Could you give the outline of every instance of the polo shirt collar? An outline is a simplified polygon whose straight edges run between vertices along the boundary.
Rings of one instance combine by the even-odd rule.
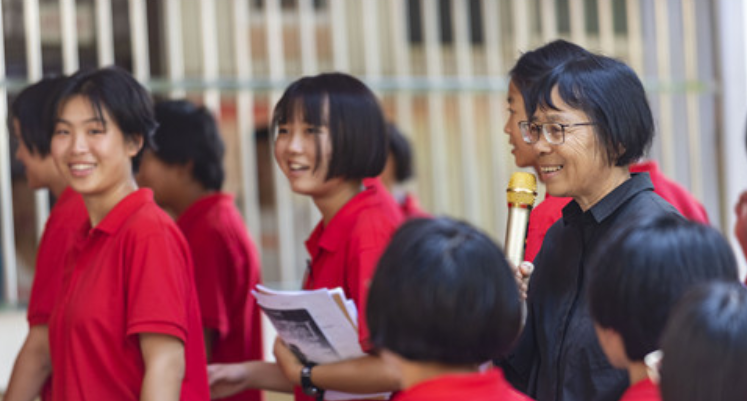
[[[177,225],[182,226],[191,222],[213,208],[213,206],[224,201],[232,203],[234,199],[232,195],[221,192],[214,192],[200,198],[191,204],[177,219]]]
[[[362,210],[375,206],[382,202],[378,193],[379,189],[376,185],[372,185],[357,194],[340,209],[326,226],[320,221],[306,242],[306,246],[309,253],[313,257],[321,248],[328,251],[333,252],[346,242]]]
[[[596,223],[600,223],[615,212],[620,206],[641,192],[648,190],[653,191],[654,188],[648,173],[635,173],[630,175],[632,177],[616,188],[591,208],[585,213],[575,200],[570,202],[563,210],[563,220],[565,224],[570,224],[581,219],[585,215],[590,216]]]
[[[93,230],[100,231],[111,235],[117,232],[131,216],[132,214],[146,204],[153,202],[153,193],[151,189],[147,188],[141,188],[129,194],[110,210],[104,218]]]

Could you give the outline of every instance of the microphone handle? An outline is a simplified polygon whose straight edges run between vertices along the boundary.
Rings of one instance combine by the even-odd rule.
[[[524,260],[525,245],[528,225],[531,210],[531,206],[509,204],[509,209],[505,242],[505,253],[507,258],[512,265],[517,268]]]

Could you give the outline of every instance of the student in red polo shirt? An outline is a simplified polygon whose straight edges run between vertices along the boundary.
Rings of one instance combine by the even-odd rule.
[[[747,288],[740,283],[715,282],[700,286],[688,292],[678,304],[673,311],[662,336],[661,347],[663,354],[660,365],[660,386],[663,401],[742,401],[747,399],[747,383],[744,364],[747,359]]]
[[[501,369],[493,367],[480,368],[488,361],[504,356],[519,334],[521,310],[516,283],[504,254],[488,236],[467,224],[446,218],[410,220],[398,230],[380,260],[371,285],[367,307],[367,317],[372,342],[381,353],[384,360],[393,366],[401,379],[403,391],[394,396],[393,401],[430,401],[445,400],[496,401],[521,401],[530,399],[514,389],[504,378]]]
[[[657,401],[661,399],[657,386],[648,378],[644,357],[658,348],[661,336],[671,310],[686,291],[698,284],[714,281],[737,282],[737,264],[730,246],[721,234],[711,227],[688,221],[680,216],[666,214],[654,216],[625,226],[612,233],[591,262],[591,276],[588,295],[591,315],[600,345],[612,366],[628,370],[630,386],[622,397],[622,401]]]
[[[382,171],[387,157],[387,143],[385,122],[382,111],[374,94],[359,80],[346,74],[332,73],[302,78],[289,86],[275,108],[273,119],[275,138],[274,152],[277,163],[296,193],[309,196],[321,213],[322,219],[305,243],[311,259],[303,287],[309,289],[342,287],[348,298],[354,299],[359,311],[360,341],[364,350],[370,350],[367,327],[365,323],[365,304],[368,285],[380,256],[403,217],[392,197],[382,191],[378,185],[362,186],[362,180],[367,177],[375,177]],[[397,390],[399,383],[397,376],[375,355],[329,364],[304,366],[280,340],[275,341],[276,364],[253,362],[230,365],[209,366],[212,396],[224,396],[245,388],[260,388],[284,391],[294,390],[296,400],[312,400],[319,389],[358,393],[371,393]]]
[[[43,400],[51,400],[50,380],[40,381],[51,372],[51,362],[49,358],[48,321],[62,285],[63,270],[60,262],[73,244],[75,228],[88,219],[87,211],[80,195],[68,187],[50,155],[51,106],[55,101],[54,96],[65,77],[44,78],[18,94],[10,109],[12,125],[10,129],[17,141],[16,157],[24,166],[28,185],[32,189],[46,188],[57,199],[51,211],[38,247],[34,278],[27,315],[29,331],[23,346],[17,357],[4,400],[29,400],[40,394]]]
[[[227,363],[262,359],[262,334],[259,308],[250,292],[260,281],[260,264],[259,255],[231,195],[221,192],[225,174],[223,165],[224,145],[215,120],[208,110],[183,100],[159,102],[155,107],[156,119],[159,125],[154,136],[155,148],[146,151],[137,177],[138,183],[153,190],[156,202],[177,217],[177,224],[184,234],[189,244],[194,262],[196,287],[200,305],[208,363]],[[261,400],[261,391],[254,390],[242,393],[226,400]]]
[[[151,100],[145,89],[123,70],[113,67],[88,72],[80,70],[65,83],[56,106],[56,121],[51,142],[51,152],[56,165],[73,189],[82,195],[90,220],[79,227],[76,247],[66,260],[62,293],[50,319],[49,336],[53,375],[53,398],[60,400],[204,400],[209,398],[199,308],[194,288],[192,263],[187,243],[170,217],[155,204],[150,189],[138,189],[134,177],[143,149],[150,146],[156,125]]]

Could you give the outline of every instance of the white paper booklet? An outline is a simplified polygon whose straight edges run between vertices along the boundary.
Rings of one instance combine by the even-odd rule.
[[[252,292],[259,305],[272,323],[280,337],[302,361],[308,361],[318,363],[327,363],[360,357],[366,355],[359,344],[357,310],[354,302],[346,298],[342,288],[301,291],[276,291],[258,284]],[[389,394],[351,394],[332,391],[325,391],[325,399],[329,401],[366,398],[387,399]]]

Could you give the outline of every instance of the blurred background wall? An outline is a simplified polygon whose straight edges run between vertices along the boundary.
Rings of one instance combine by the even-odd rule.
[[[208,107],[217,115],[228,150],[226,190],[234,193],[250,230],[261,249],[264,279],[276,287],[299,288],[307,256],[302,244],[319,217],[309,200],[292,194],[272,159],[268,126],[272,107],[286,85],[301,76],[327,71],[345,71],[360,77],[377,92],[387,114],[413,142],[416,162],[416,178],[409,183],[427,211],[467,219],[502,243],[506,219],[505,190],[509,175],[516,170],[504,131],[507,72],[521,53],[561,37],[592,50],[624,60],[636,70],[646,86],[659,130],[649,157],[658,161],[665,173],[686,187],[705,205],[713,224],[732,238],[733,208],[739,190],[747,186],[747,154],[744,123],[747,118],[747,8],[744,0],[23,0],[2,0],[0,67],[0,120],[5,121],[7,104],[22,87],[44,76],[113,64],[127,68],[159,98],[188,98]],[[6,128],[0,137],[0,234],[1,242],[0,384],[4,384],[16,350],[14,341],[3,341],[3,333],[11,337],[26,329],[20,316],[30,291],[37,240],[52,201],[47,192],[27,190],[21,164],[16,163]]]

